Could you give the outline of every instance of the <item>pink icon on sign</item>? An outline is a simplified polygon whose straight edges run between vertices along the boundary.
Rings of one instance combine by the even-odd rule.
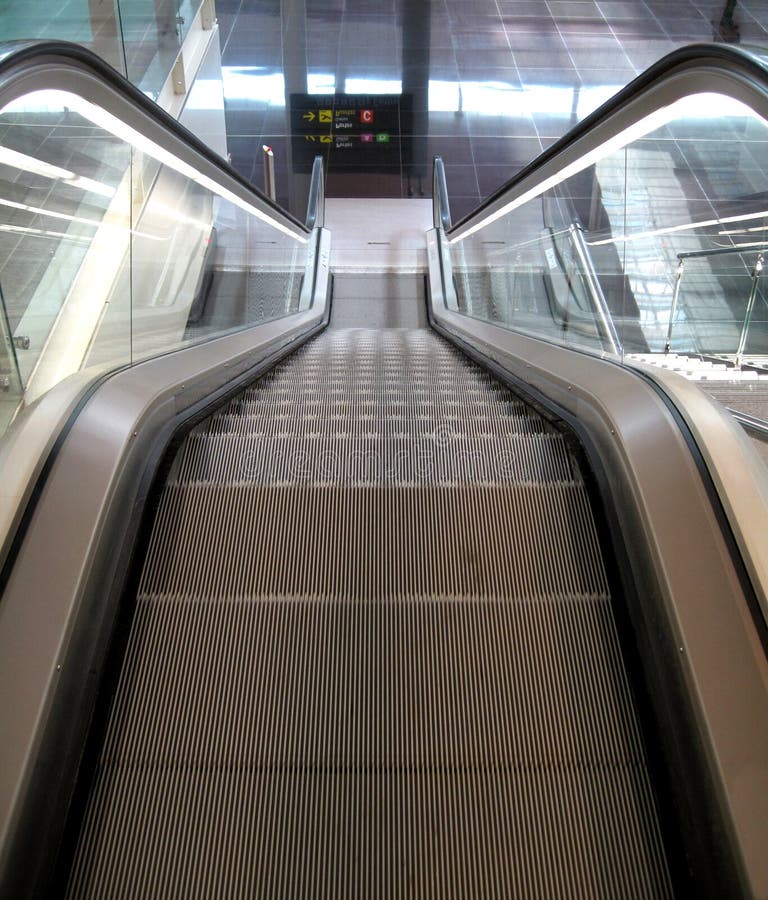
[[[375,140],[375,135],[372,133],[361,133],[360,138],[361,142],[366,143],[373,143]]]
[[[374,120],[374,111],[371,109],[364,109],[360,111],[360,122],[363,124],[372,124]]]

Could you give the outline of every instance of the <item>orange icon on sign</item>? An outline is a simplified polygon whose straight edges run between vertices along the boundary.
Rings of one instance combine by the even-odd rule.
[[[371,109],[364,109],[360,111],[360,119],[361,123],[366,124],[372,124],[374,120],[374,111]]]

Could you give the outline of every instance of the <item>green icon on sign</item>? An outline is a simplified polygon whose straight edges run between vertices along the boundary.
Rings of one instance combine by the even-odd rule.
[[[381,132],[376,134],[376,143],[388,143],[390,140],[390,135],[385,132]]]

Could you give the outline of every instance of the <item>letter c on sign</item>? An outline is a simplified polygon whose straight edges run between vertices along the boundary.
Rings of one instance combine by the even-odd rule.
[[[360,111],[360,121],[364,124],[372,124],[374,120],[374,115],[373,110],[369,109],[365,109]]]

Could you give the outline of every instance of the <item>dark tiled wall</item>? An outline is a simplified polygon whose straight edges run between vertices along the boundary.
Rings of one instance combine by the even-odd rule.
[[[768,41],[768,0],[580,0],[282,0],[217,0],[226,75],[228,141],[234,165],[258,185],[263,179],[259,150],[265,142],[276,151],[279,199],[301,214],[303,181],[291,173],[290,125],[284,94],[305,89],[308,79],[319,93],[328,85],[342,92],[347,78],[365,79],[376,88],[376,82],[405,83],[420,111],[400,145],[397,171],[346,174],[335,146],[326,147],[330,194],[387,196],[428,195],[431,157],[439,152],[444,158],[454,215],[460,215],[472,208],[604,99],[664,54],[686,43],[712,40],[764,44]]]

